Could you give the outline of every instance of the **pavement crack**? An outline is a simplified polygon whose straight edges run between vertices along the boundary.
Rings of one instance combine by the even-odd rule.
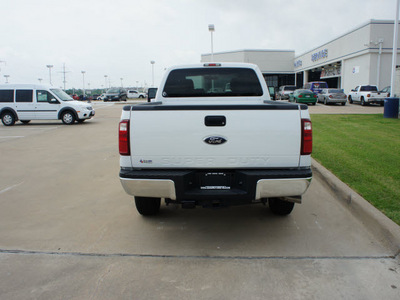
[[[160,254],[151,254],[129,253],[96,253],[74,252],[41,251],[9,249],[0,249],[0,254],[32,255],[66,256],[96,257],[105,257],[109,258],[114,257],[125,257],[148,258],[162,258],[185,259],[205,259],[228,260],[371,260],[388,259],[392,260],[397,259],[395,255],[360,256],[276,256],[272,255],[260,256],[222,255],[182,255]]]

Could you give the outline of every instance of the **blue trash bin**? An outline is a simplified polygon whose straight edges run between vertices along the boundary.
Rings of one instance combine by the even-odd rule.
[[[399,98],[389,97],[391,98],[386,98],[384,101],[384,118],[398,118],[399,110]]]

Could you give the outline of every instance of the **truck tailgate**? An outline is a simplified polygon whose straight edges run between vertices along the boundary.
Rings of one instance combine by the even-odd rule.
[[[172,168],[208,168],[272,168],[299,167],[301,141],[301,123],[299,105],[253,105],[249,106],[241,105],[233,105],[225,107],[197,106],[168,106],[160,105],[160,107],[154,106],[135,106],[131,108],[130,128],[131,156],[132,166],[136,168]]]

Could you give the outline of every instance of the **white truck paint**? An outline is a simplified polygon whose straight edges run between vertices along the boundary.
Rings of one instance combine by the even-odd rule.
[[[142,215],[151,215],[157,213],[160,207],[160,199],[164,198],[167,204],[178,203],[185,207],[193,207],[197,205],[214,207],[258,202],[267,203],[275,214],[286,215],[292,211],[294,202],[300,203],[302,194],[306,191],[312,178],[311,165],[312,132],[310,118],[307,105],[271,102],[265,81],[257,66],[250,64],[228,63],[212,63],[173,67],[167,71],[161,83],[155,102],[123,107],[119,131],[120,149],[120,178],[122,185],[127,193],[134,196],[137,209]]]
[[[362,105],[364,106],[370,104],[370,103],[379,104],[382,106],[384,105],[384,101],[387,96],[387,93],[380,93],[377,86],[373,85],[361,85],[351,90],[351,91],[348,95],[348,99],[349,103],[358,102]]]

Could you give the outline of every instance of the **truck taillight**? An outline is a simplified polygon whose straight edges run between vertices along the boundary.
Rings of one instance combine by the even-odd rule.
[[[301,155],[310,155],[312,152],[312,125],[311,120],[307,119],[302,119],[301,121],[302,129],[301,136],[302,134],[301,147]]]
[[[130,149],[129,130],[129,120],[122,120],[119,124],[119,151],[120,155],[130,155]]]

